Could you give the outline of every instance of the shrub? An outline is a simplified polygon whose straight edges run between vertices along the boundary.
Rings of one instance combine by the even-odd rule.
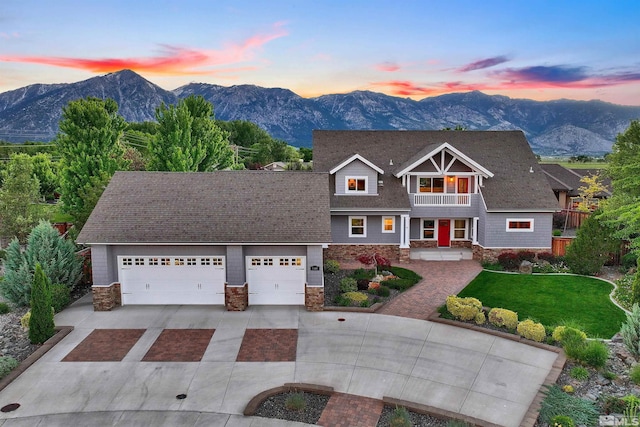
[[[20,322],[21,325],[24,330],[28,330],[29,328],[29,324],[31,315],[31,311],[28,311],[21,317]]]
[[[290,394],[285,401],[285,409],[292,411],[302,411],[306,406],[306,402],[305,397],[303,393],[296,393],[298,392]]]
[[[368,290],[370,281],[367,279],[357,279],[357,290],[362,291]]]
[[[574,379],[583,381],[589,378],[589,371],[585,368],[581,366],[575,366],[570,370],[569,375],[570,377]]]
[[[633,252],[629,252],[623,256],[621,261],[622,267],[626,270],[628,270],[638,265],[638,256]]]
[[[565,352],[568,356],[588,365],[598,369],[602,368],[605,366],[609,356],[609,350],[606,344],[600,341],[592,340],[580,343],[582,344],[572,342],[568,343],[565,338],[565,344],[563,344]]]
[[[553,231],[552,229],[552,235],[557,237],[562,236],[562,230],[558,229],[554,229]]]
[[[620,332],[625,346],[633,355],[638,356],[640,355],[640,306],[636,302],[632,308],[631,313],[627,313],[625,322],[622,324]]]
[[[14,358],[10,356],[0,356],[0,378],[4,378],[7,375],[15,368],[19,365],[18,361]]]
[[[344,293],[357,291],[357,283],[356,279],[349,277],[345,277],[347,278],[343,278],[340,282],[340,291]]]
[[[368,300],[368,296],[362,292],[352,291],[353,292],[349,292],[343,293],[343,297],[349,300],[350,302],[359,304],[366,300]]]
[[[575,424],[572,418],[564,415],[557,415],[552,418],[550,425],[550,427],[575,427]]]
[[[536,255],[536,253],[532,251],[522,250],[524,251],[519,251],[517,254],[519,259],[519,263],[518,264],[522,263],[522,261],[528,261],[533,263],[535,259]]]
[[[350,300],[343,295],[345,294],[340,294],[335,297],[335,303],[340,306],[350,306],[351,304],[351,300]]]
[[[560,387],[554,384],[544,392],[545,396],[542,402],[539,415],[541,421],[550,424],[554,416],[563,415],[570,417],[576,424],[590,426],[597,425],[599,417],[599,411],[594,402],[568,394],[562,391]]]
[[[386,268],[390,267],[390,262],[388,259],[377,253],[373,253],[375,254],[369,255],[364,254],[356,258],[360,262],[368,266],[370,265],[374,266],[375,271],[377,272],[379,267]]]
[[[477,313],[474,319],[474,322],[479,325],[482,325],[486,323],[486,317],[484,312],[483,311],[479,311],[481,312]]]
[[[545,327],[541,323],[537,323],[530,319],[526,319],[518,324],[516,329],[518,334],[519,335],[525,338],[539,342],[541,342],[545,339],[546,335]]]
[[[565,256],[567,264],[573,273],[585,275],[593,275],[599,272],[608,259],[611,252],[617,249],[619,241],[611,236],[615,235],[613,229],[605,225],[598,220],[598,211],[588,216],[576,233],[576,237],[571,244],[567,247]]]
[[[395,276],[399,278],[411,280],[415,283],[419,282],[423,278],[412,270],[394,266],[389,268],[389,271]]]
[[[586,333],[576,328],[568,326],[560,325],[562,326],[558,326],[553,330],[552,337],[556,342],[562,343],[565,335],[565,332],[569,332],[569,335],[578,334],[582,339],[582,341],[586,341],[587,337]]]
[[[520,259],[518,255],[514,252],[503,252],[498,255],[498,261],[500,265],[502,265],[505,270],[513,270],[518,268],[520,264]]]
[[[370,279],[374,277],[375,273],[373,270],[366,270],[362,268],[358,268],[360,269],[356,269],[350,277],[351,277],[357,280],[360,279]]]
[[[618,413],[618,414],[623,413],[626,408],[627,404],[622,398],[610,395],[607,395],[603,397],[601,395],[600,403],[603,413],[607,414]]]
[[[49,281],[38,262],[35,269],[34,278],[31,295],[31,314],[29,322],[29,338],[32,344],[41,344],[50,338],[55,334],[55,328],[52,310],[50,287]]]
[[[388,297],[390,294],[390,290],[388,287],[384,286],[380,286],[376,291],[377,295],[381,296],[382,297]]]
[[[396,406],[391,415],[389,419],[389,427],[410,427],[413,425],[411,421],[410,416],[406,408]]]
[[[537,254],[537,257],[539,261],[544,261],[548,262],[552,264],[556,262],[556,259],[555,255],[551,252],[542,252]]]
[[[606,379],[612,381],[616,379],[617,379],[617,375],[614,372],[608,371],[604,372],[603,371],[602,376]]]
[[[55,314],[61,311],[69,305],[71,300],[70,294],[71,292],[67,286],[63,284],[53,284],[50,289],[51,291],[51,301]]]
[[[571,394],[575,392],[575,390],[573,386],[571,385],[565,385],[563,386],[562,387],[562,391],[566,393]]]
[[[518,322],[518,318],[517,313],[511,310],[499,308],[492,308],[489,312],[488,319],[490,323],[496,326],[501,327],[505,327],[508,329],[513,330],[517,328]]]
[[[470,297],[461,298],[453,295],[447,296],[446,304],[447,310],[458,319],[466,321],[474,319],[478,313],[482,311],[482,304],[478,299]]]
[[[340,265],[338,261],[334,260],[326,260],[324,264],[324,272],[326,273],[333,274],[337,273],[340,269]]]
[[[400,291],[403,291],[411,287],[416,283],[409,279],[395,278],[397,279],[389,279],[384,281],[385,285],[390,288],[396,289]]]
[[[639,386],[640,382],[640,364],[636,364],[630,369],[629,376],[633,383]]]
[[[6,314],[10,312],[11,310],[10,306],[6,303],[4,302],[0,302],[0,314]]]
[[[30,296],[36,264],[39,263],[50,283],[65,283],[71,290],[77,284],[82,275],[83,261],[75,253],[75,246],[72,241],[63,239],[54,228],[47,221],[41,221],[31,232],[28,238],[26,250],[22,251],[19,243],[15,238],[6,248],[5,275],[4,279],[0,284],[0,291],[5,298],[19,306],[28,306],[30,302]]]

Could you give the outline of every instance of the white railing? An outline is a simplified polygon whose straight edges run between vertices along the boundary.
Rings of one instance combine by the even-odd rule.
[[[433,193],[418,193],[414,195],[414,206],[471,206],[471,194],[455,194]]]

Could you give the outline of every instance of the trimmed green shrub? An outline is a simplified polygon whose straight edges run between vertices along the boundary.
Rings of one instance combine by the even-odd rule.
[[[390,290],[388,287],[381,285],[376,291],[377,295],[383,297],[388,297],[390,294]]]
[[[54,284],[50,286],[51,294],[51,300],[54,311],[56,313],[60,312],[70,304],[71,298],[70,296],[71,292],[67,285],[61,284]]]
[[[470,297],[462,298],[453,295],[449,295],[446,300],[446,307],[449,312],[458,319],[466,321],[475,319],[477,314],[482,311],[482,304],[478,299]]]
[[[333,274],[337,273],[340,269],[340,265],[338,261],[334,260],[326,260],[324,264],[324,272],[326,273]]]
[[[575,427],[575,424],[571,417],[570,417],[563,415],[558,415],[553,417],[551,421],[550,426],[555,427]]]
[[[554,384],[544,391],[545,397],[542,402],[539,416],[541,421],[550,424],[554,416],[562,415],[570,417],[576,425],[596,426],[599,418],[599,411],[594,402],[567,394],[558,385]]]
[[[3,378],[19,365],[18,361],[14,358],[10,356],[0,356],[0,378]]]
[[[490,323],[496,326],[501,327],[505,327],[508,329],[513,330],[517,328],[518,322],[518,317],[517,313],[511,310],[499,308],[492,308],[489,312],[488,319]]]
[[[387,287],[399,290],[399,291],[403,291],[413,286],[416,282],[413,281],[409,279],[395,278],[397,279],[390,279],[384,280],[384,283]]]
[[[629,376],[633,383],[639,386],[640,382],[640,365],[636,364],[630,369]]]
[[[576,328],[568,326],[560,325],[562,326],[558,326],[553,330],[552,337],[556,342],[562,343],[564,338],[565,332],[570,331],[568,335],[577,334],[582,337],[582,341],[586,341],[587,337],[586,333]]]
[[[55,332],[55,328],[51,301],[50,286],[47,277],[38,262],[35,269],[34,278],[31,295],[31,314],[29,322],[29,338],[32,344],[41,344],[53,336]]]
[[[340,282],[340,291],[344,293],[349,292],[353,292],[357,291],[357,280],[351,277],[345,277],[347,278],[343,278]]]
[[[545,327],[541,323],[537,323],[530,319],[526,319],[518,324],[516,330],[519,335],[525,338],[539,342],[541,342],[545,339],[546,335]]]
[[[474,319],[474,322],[479,325],[482,325],[486,323],[486,317],[484,312],[483,311],[479,311],[481,312],[477,313]]]
[[[352,291],[353,292],[349,292],[343,293],[343,297],[349,300],[350,302],[360,304],[364,301],[368,300],[368,296],[362,292]]]
[[[404,279],[408,279],[416,283],[423,279],[422,277],[413,271],[411,270],[400,267],[393,266],[388,269],[394,276]]]
[[[626,321],[622,324],[620,332],[625,346],[633,355],[638,356],[640,355],[640,305],[634,302],[631,312],[626,314]]]
[[[0,314],[6,314],[10,312],[11,310],[10,306],[6,303],[4,302],[0,302]]]

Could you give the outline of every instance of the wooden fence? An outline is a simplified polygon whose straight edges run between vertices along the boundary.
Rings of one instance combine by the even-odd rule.
[[[554,236],[552,239],[552,253],[556,256],[566,256],[566,249],[576,237],[558,237]],[[625,255],[629,252],[629,242],[624,241],[620,244],[620,248],[616,251],[610,254],[610,258],[607,264],[612,265],[620,265],[623,257]]]

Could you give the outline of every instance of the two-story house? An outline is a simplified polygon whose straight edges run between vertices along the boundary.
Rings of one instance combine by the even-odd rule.
[[[505,250],[525,250],[544,252],[551,250],[553,212],[558,210],[558,202],[522,131],[315,131],[313,135],[314,171],[329,173],[332,242],[325,250],[325,258],[352,259],[361,254],[377,252],[393,260],[421,259],[492,259]]]

